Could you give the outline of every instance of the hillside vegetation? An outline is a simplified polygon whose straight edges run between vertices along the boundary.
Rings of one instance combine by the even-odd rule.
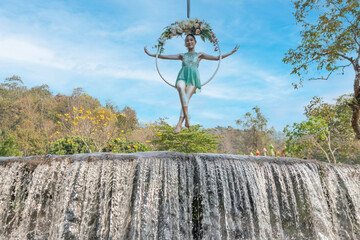
[[[346,121],[351,114],[351,109],[346,107],[347,97],[342,95],[334,105],[323,103],[321,99],[315,97],[305,110],[305,114],[308,120],[286,128],[284,133],[275,131],[274,127],[269,127],[266,117],[261,113],[260,108],[255,107],[249,112],[234,121],[239,128],[230,126],[205,129],[200,125],[195,125],[188,129],[183,129],[179,135],[172,135],[173,127],[168,124],[165,119],[155,119],[151,122],[139,122],[135,109],[127,106],[121,109],[109,102],[104,105],[97,99],[87,94],[80,88],[76,88],[70,96],[59,93],[55,95],[50,91],[49,86],[43,85],[29,88],[24,85],[20,77],[14,76],[2,81],[0,85],[0,156],[23,156],[53,154],[71,154],[91,152],[110,152],[119,153],[123,152],[154,151],[208,152],[232,154],[279,156],[284,155],[305,158],[315,158],[323,161],[349,163],[359,163],[359,143],[353,139],[350,122]]]

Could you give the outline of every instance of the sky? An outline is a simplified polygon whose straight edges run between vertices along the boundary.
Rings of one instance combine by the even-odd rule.
[[[157,73],[154,59],[144,54],[144,46],[148,47],[149,51],[155,53],[153,47],[165,27],[176,21],[186,19],[186,0],[75,0],[0,0],[0,81],[15,75],[20,76],[26,86],[31,87],[47,84],[55,96],[57,93],[70,95],[74,88],[81,88],[88,94],[99,99],[102,105],[109,101],[121,108],[128,106],[135,110],[141,123],[153,122],[161,118],[167,118],[168,123],[175,125],[180,114],[180,103],[177,91],[163,82]],[[335,75],[327,81],[305,81],[303,89],[295,90],[291,83],[299,80],[290,74],[292,68],[281,61],[289,48],[296,48],[300,41],[299,32],[301,28],[297,25],[292,15],[293,7],[290,0],[191,0],[191,16],[204,20],[211,25],[219,41],[222,53],[230,52],[237,44],[241,45],[237,53],[221,61],[220,69],[214,79],[193,96],[189,104],[189,113],[191,117],[191,124],[199,124],[206,128],[219,126],[240,128],[234,123],[257,106],[269,121],[268,126],[274,126],[277,131],[282,131],[285,126],[305,120],[304,108],[314,96],[323,97],[326,102],[332,102],[341,95],[352,92],[353,79],[350,70],[344,75]],[[174,83],[178,72],[181,67],[181,61],[158,60],[160,71],[168,81]],[[164,54],[174,54],[186,52],[182,37],[166,41]],[[214,72],[217,66],[217,62],[203,60],[200,64],[199,70],[202,81],[207,80]],[[211,43],[197,40],[196,51],[217,55]]]

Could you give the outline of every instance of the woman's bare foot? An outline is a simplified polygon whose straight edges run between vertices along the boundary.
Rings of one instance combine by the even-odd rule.
[[[184,117],[180,117],[179,120],[179,121],[175,128],[173,132],[174,135],[179,133],[181,129],[182,124],[184,120]]]
[[[174,135],[178,134],[180,132],[181,128],[182,127],[178,124],[175,128],[173,132]]]

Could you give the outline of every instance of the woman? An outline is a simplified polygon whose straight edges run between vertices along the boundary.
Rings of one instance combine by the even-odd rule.
[[[185,45],[189,51],[186,53],[174,55],[160,55],[157,57],[161,59],[178,60],[182,60],[182,67],[178,75],[175,85],[179,93],[182,108],[181,111],[179,121],[175,128],[173,133],[177,134],[180,132],[183,121],[185,120],[185,127],[189,128],[190,126],[188,110],[188,103],[192,96],[195,92],[196,88],[201,89],[201,85],[198,68],[199,63],[202,59],[211,60],[219,60],[219,56],[214,56],[210,55],[200,52],[199,53],[195,52],[195,46],[197,42],[195,36],[192,34],[188,34],[185,39]],[[222,58],[226,58],[234,53],[238,50],[239,46],[236,46],[230,53],[222,55]],[[156,55],[149,53],[146,47],[143,48],[146,54],[152,57],[156,57]]]

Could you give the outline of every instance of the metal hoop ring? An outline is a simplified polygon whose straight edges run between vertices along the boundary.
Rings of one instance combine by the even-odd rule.
[[[217,46],[219,53],[219,59],[217,67],[215,71],[211,77],[205,82],[202,85],[201,83],[202,88],[204,86],[212,80],[218,71],[218,69],[219,69],[222,57],[220,48],[219,44],[215,45]],[[157,71],[159,75],[165,83],[166,83],[170,86],[174,88],[176,88],[176,86],[170,83],[164,78],[160,72],[159,68],[158,67],[158,58],[160,49],[159,46],[156,54],[155,63]]]

